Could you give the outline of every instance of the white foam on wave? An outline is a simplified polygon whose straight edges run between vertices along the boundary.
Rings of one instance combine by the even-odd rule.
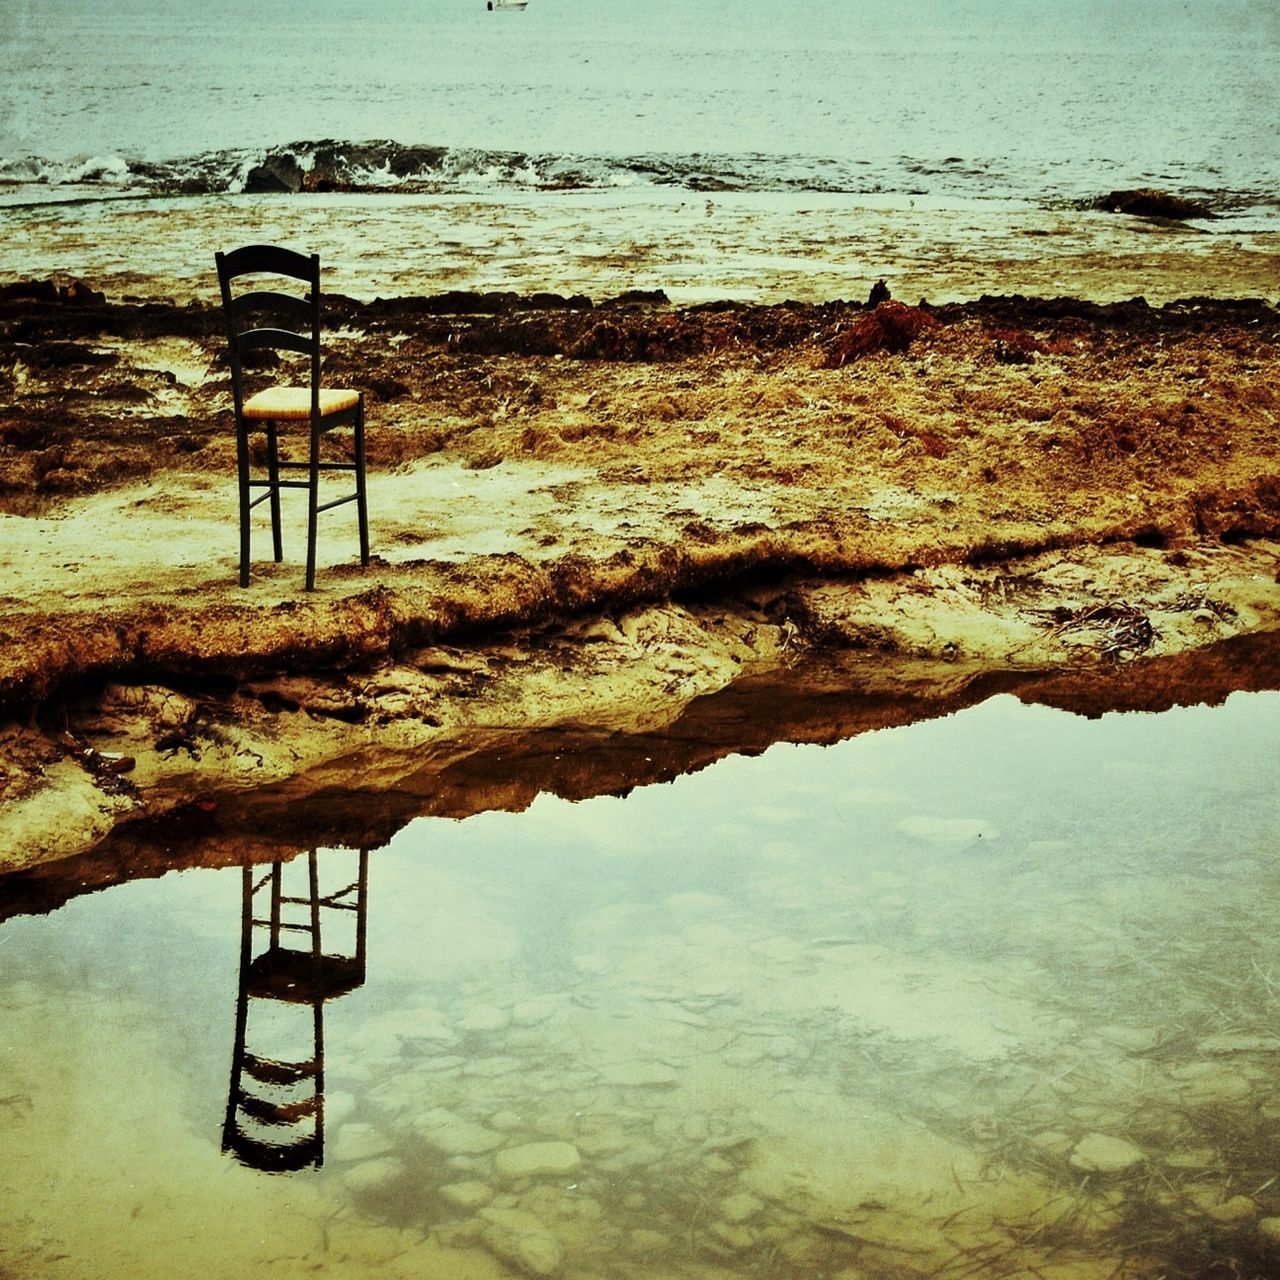
[[[74,183],[82,183],[94,181],[117,185],[129,183],[132,179],[132,173],[129,163],[117,153],[91,157],[72,167],[66,177],[59,180]]]

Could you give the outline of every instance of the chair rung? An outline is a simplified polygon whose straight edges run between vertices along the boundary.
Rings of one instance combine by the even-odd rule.
[[[322,512],[347,503],[357,500],[359,496],[356,492],[344,497],[337,499],[318,505],[316,509],[317,513]]]
[[[302,1120],[319,1115],[322,1105],[319,1096],[315,1095],[292,1102],[280,1103],[259,1097],[241,1090],[236,1101],[240,1110],[255,1120],[267,1125],[292,1126]]]
[[[323,1162],[323,1135],[320,1127],[308,1132],[302,1141],[282,1142],[278,1140],[264,1141],[250,1136],[235,1121],[229,1121],[224,1129],[223,1149],[232,1151],[241,1163],[266,1172],[294,1172],[310,1166],[319,1167]]]
[[[270,926],[285,930],[297,932],[312,932],[312,925],[308,923],[299,923],[255,917],[252,921],[253,926],[266,927]]]
[[[340,462],[319,462],[317,469],[321,471],[342,470],[357,470],[356,463]],[[310,466],[309,462],[293,460],[280,460],[277,465],[282,468],[309,470]]]
[[[294,480],[278,479],[274,482],[268,479],[253,478],[246,482],[249,488],[264,488],[268,490],[276,488],[310,488],[310,480]],[[342,464],[318,468],[322,471],[347,470],[355,470]],[[299,464],[305,470],[305,464]]]
[[[263,1083],[283,1085],[297,1083],[305,1079],[314,1078],[321,1066],[314,1058],[298,1062],[284,1062],[262,1057],[246,1051],[243,1058],[244,1070],[255,1079]]]

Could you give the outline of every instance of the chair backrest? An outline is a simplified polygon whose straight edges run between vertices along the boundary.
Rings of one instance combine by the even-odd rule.
[[[244,401],[243,374],[245,353],[262,349],[294,352],[309,356],[313,413],[318,414],[320,379],[320,263],[318,254],[305,255],[286,248],[269,245],[249,245],[228,252],[215,254],[227,332],[236,415],[239,419]],[[271,288],[251,288],[237,294],[232,286],[240,277],[271,276],[306,282],[309,287],[304,297]]]

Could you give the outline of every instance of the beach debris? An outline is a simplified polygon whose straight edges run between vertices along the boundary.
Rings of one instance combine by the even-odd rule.
[[[926,310],[891,300],[879,303],[869,314],[863,314],[828,343],[823,362],[825,368],[838,368],[860,356],[880,352],[899,354],[906,352],[915,338],[924,331],[938,327],[939,321]]]
[[[1061,634],[1071,630],[1092,629],[1100,632],[1099,650],[1106,659],[1115,660],[1147,651],[1158,635],[1146,612],[1122,600],[1073,610],[1063,607],[1049,611],[1049,617],[1055,624],[1054,633]]]
[[[1231,623],[1238,619],[1238,611],[1230,602],[1210,596],[1202,585],[1194,589],[1179,594],[1172,605],[1174,611],[1190,613],[1195,621],[1203,625],[1212,626],[1220,622]]]
[[[104,781],[114,776],[130,772],[136,767],[136,757],[116,752],[101,752],[94,747],[83,742],[68,731],[57,734],[57,740],[71,758],[77,761],[84,768]]]
[[[1023,329],[1009,328],[999,328],[988,331],[993,343],[993,354],[997,363],[1009,365],[1033,363],[1037,355],[1046,353],[1049,349],[1045,344]]]

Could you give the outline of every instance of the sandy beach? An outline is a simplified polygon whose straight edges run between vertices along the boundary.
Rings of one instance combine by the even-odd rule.
[[[199,815],[207,859],[271,856],[268,814],[305,795],[378,797],[377,802],[322,806],[323,821],[389,833],[416,813],[526,804],[541,783],[489,781],[468,798],[446,781],[487,752],[512,755],[540,729],[577,741],[668,733],[710,699],[753,687],[803,708],[814,691],[871,686],[926,715],[995,681],[1075,683],[1073,698],[1129,705],[1199,699],[1188,656],[1203,652],[1212,697],[1260,675],[1268,660],[1224,661],[1218,642],[1265,644],[1280,618],[1280,476],[1275,457],[1279,314],[1268,302],[1198,297],[1160,303],[1000,297],[920,308],[902,303],[672,304],[662,293],[601,297],[468,293],[330,302],[329,379],[369,394],[372,565],[359,568],[350,508],[322,517],[317,592],[303,593],[301,510],[286,510],[285,563],[273,564],[260,526],[251,587],[236,586],[234,450],[219,314],[210,305],[104,295],[89,283],[39,279],[3,287],[0,558],[5,596],[0,691],[6,723],[0,739],[0,865],[13,868],[86,854],[144,856],[168,818]],[[848,732],[829,709],[779,730],[804,741]],[[583,794],[636,781],[604,769],[546,785]],[[650,766],[655,777],[734,747],[709,740]]]
[[[316,1280],[1211,1280],[1280,1276],[1280,945],[1280,458],[1280,24],[1267,3],[680,0],[255,4],[14,0],[0,26],[0,858],[0,1280]],[[254,511],[250,581],[239,586],[237,447],[215,252],[255,243],[320,255],[325,384],[364,393],[371,555],[362,564],[354,505],[324,510],[310,592],[304,494],[284,493],[283,559],[273,560],[267,506]],[[256,357],[251,382],[299,384],[303,370]],[[354,443],[345,425],[325,440],[330,462]]]

